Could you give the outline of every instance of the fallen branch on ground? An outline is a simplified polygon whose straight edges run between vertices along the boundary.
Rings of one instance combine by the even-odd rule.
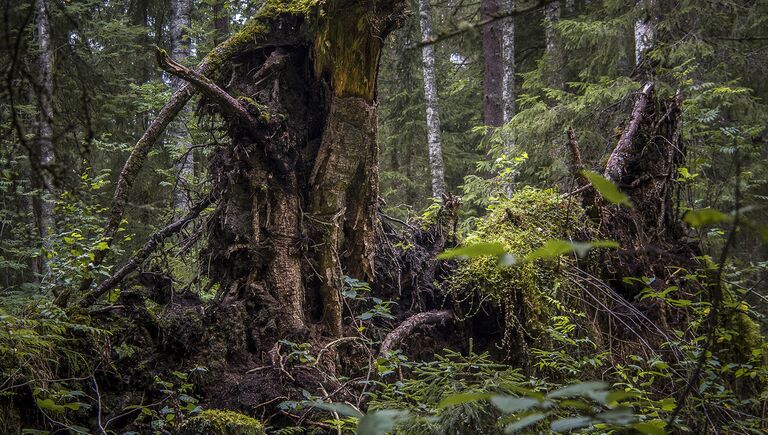
[[[396,348],[406,338],[413,333],[414,330],[421,326],[432,323],[437,323],[446,321],[452,319],[452,313],[448,310],[432,311],[420,313],[408,318],[386,336],[382,342],[379,352],[380,355],[385,355]]]

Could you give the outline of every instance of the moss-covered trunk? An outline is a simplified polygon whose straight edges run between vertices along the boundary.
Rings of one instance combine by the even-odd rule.
[[[259,113],[263,131],[256,133],[239,125],[235,119],[226,119],[230,142],[219,146],[209,165],[216,192],[222,197],[212,222],[205,265],[210,276],[220,284],[220,304],[245,304],[246,340],[252,351],[265,351],[278,337],[305,336],[310,332],[337,337],[342,331],[341,278],[344,274],[368,280],[374,275],[372,257],[378,187],[376,128],[376,82],[380,49],[385,35],[403,17],[404,2],[391,0],[357,2],[337,0],[316,5],[311,2],[279,2],[272,5],[275,13],[271,28],[289,29],[297,39],[240,54],[220,82],[228,92],[249,106],[253,113]]]

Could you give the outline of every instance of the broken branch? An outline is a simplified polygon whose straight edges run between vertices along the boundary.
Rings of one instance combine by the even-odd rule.
[[[218,104],[225,113],[244,122],[251,131],[257,130],[259,125],[257,119],[253,117],[242,103],[217,85],[213,81],[207,77],[179,64],[169,57],[165,51],[158,48],[156,53],[158,62],[163,70],[188,82]]]
[[[650,96],[653,90],[654,86],[653,82],[647,82],[643,88],[634,106],[629,123],[622,133],[622,134],[606,165],[604,176],[610,180],[619,183],[626,172],[626,160],[632,153],[632,147]]]
[[[453,318],[452,313],[448,310],[432,311],[420,313],[408,318],[386,336],[382,342],[379,352],[380,355],[385,355],[397,347],[406,338],[414,332],[417,328],[427,324],[443,322]]]
[[[82,298],[80,305],[84,307],[88,307],[94,303],[98,298],[119,284],[125,276],[137,269],[166,238],[182,230],[187,224],[193,220],[206,208],[214,201],[211,195],[194,205],[184,217],[172,223],[161,230],[153,234],[138,253],[126,264],[115,273]]]

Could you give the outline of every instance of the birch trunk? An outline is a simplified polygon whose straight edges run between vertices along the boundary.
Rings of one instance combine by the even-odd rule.
[[[183,211],[189,208],[188,182],[194,176],[194,157],[191,150],[192,143],[186,129],[186,122],[189,118],[190,112],[189,106],[185,106],[169,130],[169,135],[172,139],[175,146],[181,154],[180,161],[176,164],[177,185],[174,190],[173,201],[174,209]],[[171,56],[177,61],[183,63],[190,55],[190,44],[187,30],[191,24],[192,0],[171,0],[171,21],[170,25],[171,43]],[[183,86],[183,81],[175,77],[171,79],[175,91]]]
[[[516,111],[515,75],[516,71],[515,54],[515,18],[510,16],[504,19],[502,33],[503,71],[502,90],[503,112],[503,124],[507,125],[515,115]],[[509,131],[504,132],[503,141],[506,154],[511,157],[514,152],[514,142]],[[510,175],[510,178],[503,181],[502,189],[507,197],[511,197],[514,189],[514,180]],[[515,8],[515,0],[503,0],[502,6],[505,13],[511,13]]]
[[[427,44],[422,47],[422,57],[426,110],[427,132],[431,176],[432,180],[432,193],[434,197],[442,197],[446,190],[441,139],[440,119],[439,115],[435,65],[435,52],[433,44]],[[420,23],[422,40],[427,42],[432,36],[432,25],[431,8],[429,0],[419,0]]]
[[[43,245],[46,250],[51,250],[50,237],[55,232],[54,209],[54,201],[55,189],[52,173],[55,163],[55,154],[53,140],[54,131],[53,126],[54,118],[53,101],[53,76],[54,54],[51,39],[47,0],[36,0],[36,22],[39,52],[38,59],[38,81],[39,89],[37,93],[39,110],[36,142],[39,161],[41,170],[39,184],[42,191],[42,196],[39,209],[38,224]],[[44,277],[49,271],[48,263],[44,255],[41,259],[41,270]]]
[[[556,39],[556,32],[555,28],[560,19],[560,2],[556,1],[550,3],[545,6],[545,28],[546,52],[549,63],[547,66],[549,81],[549,86],[557,89],[562,88],[562,78],[561,71],[562,63],[561,54]]]
[[[655,39],[655,32],[653,24],[653,19],[650,10],[653,6],[653,1],[649,0],[637,0],[636,4],[638,8],[643,10],[641,17],[636,20],[634,26],[636,66],[640,66],[644,61],[646,52],[652,47]]]

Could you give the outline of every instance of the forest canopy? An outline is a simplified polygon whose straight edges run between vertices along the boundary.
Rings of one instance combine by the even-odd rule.
[[[4,0],[0,31],[0,432],[12,434],[245,434],[764,433],[768,428],[768,181],[768,84],[768,0],[109,0]]]

